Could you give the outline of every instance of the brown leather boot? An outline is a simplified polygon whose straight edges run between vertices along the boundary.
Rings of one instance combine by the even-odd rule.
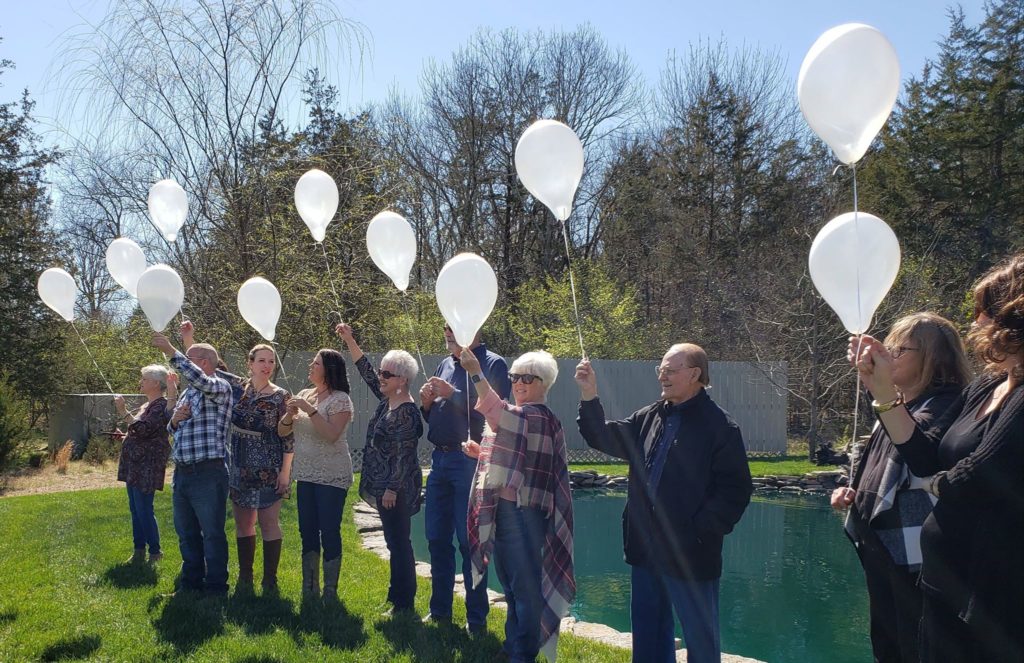
[[[237,583],[239,589],[251,589],[253,584],[253,569],[256,546],[256,535],[244,537],[236,537],[237,552],[238,556],[239,572]]]
[[[340,556],[331,560],[325,560],[323,563],[323,574],[324,578],[323,591],[323,595],[324,599],[337,600],[337,588],[342,558]]]
[[[276,591],[277,587],[277,572],[281,554],[283,538],[271,541],[263,540],[263,576],[261,584],[264,590],[271,590]]]

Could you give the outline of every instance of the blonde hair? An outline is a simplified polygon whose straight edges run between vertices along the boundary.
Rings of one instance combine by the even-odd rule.
[[[921,366],[918,382],[914,386],[919,394],[945,387],[963,387],[971,380],[971,370],[965,354],[964,345],[953,323],[940,315],[930,312],[919,312],[899,319],[893,325],[885,340],[886,345],[898,344],[910,341],[915,343],[920,356]]]

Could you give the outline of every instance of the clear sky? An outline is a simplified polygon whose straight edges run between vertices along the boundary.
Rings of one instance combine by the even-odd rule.
[[[937,44],[948,27],[946,0],[706,0],[622,1],[596,0],[441,0],[335,0],[341,14],[362,25],[369,42],[363,61],[339,65],[334,79],[349,109],[382,100],[393,85],[408,95],[417,93],[420,68],[428,58],[445,59],[480,27],[532,30],[569,29],[589,21],[614,48],[625,48],[649,83],[654,85],[667,56],[674,50],[684,53],[688,44],[699,39],[724,37],[734,46],[755,45],[765,50],[777,50],[787,61],[793,84],[806,50],[823,31],[841,23],[857,21],[872,24],[888,36],[899,54],[904,78],[920,72],[925,59],[937,55]],[[0,77],[0,101],[14,100],[26,86],[38,103],[37,114],[44,124],[54,115],[58,93],[48,81],[63,34],[85,22],[97,22],[105,12],[108,0],[0,0],[0,58],[14,59],[17,69]],[[965,0],[962,5],[971,24],[983,18],[982,0]]]

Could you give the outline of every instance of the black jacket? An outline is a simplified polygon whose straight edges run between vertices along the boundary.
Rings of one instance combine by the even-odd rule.
[[[648,496],[645,451],[657,441],[668,413],[666,403],[660,401],[639,410],[622,421],[607,421],[599,399],[580,402],[578,423],[580,432],[590,447],[629,462],[629,483],[627,503],[623,515],[623,537],[626,562],[687,580],[712,580],[721,576],[723,538],[738,522],[750,500],[753,486],[740,430],[736,423],[703,391],[681,405],[682,422],[668,453],[653,504]]]

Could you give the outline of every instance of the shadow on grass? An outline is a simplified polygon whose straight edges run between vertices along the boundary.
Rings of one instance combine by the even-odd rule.
[[[0,626],[10,623],[16,620],[18,615],[17,611],[9,610],[4,611],[0,612]]]
[[[150,612],[154,612],[162,603],[163,608],[153,622],[153,626],[161,640],[170,644],[179,653],[188,653],[207,641],[224,634],[225,609],[226,597],[192,591],[179,591],[173,595],[162,597],[155,597],[149,604]]]
[[[41,661],[54,661],[71,660],[87,658],[99,649],[101,645],[101,637],[94,635],[88,635],[65,639],[47,647],[41,655]]]
[[[341,601],[333,599],[308,599],[303,601],[296,621],[297,627],[292,634],[298,643],[300,634],[318,634],[325,645],[337,649],[358,649],[368,640],[363,628],[364,622],[362,618],[349,612]]]
[[[283,663],[284,659],[279,658],[267,655],[251,655],[240,659],[236,659],[234,663]]]
[[[491,632],[471,639],[463,628],[455,624],[424,625],[417,614],[399,614],[376,624],[376,628],[382,633],[396,653],[408,652],[414,660],[437,661],[451,660],[454,652],[459,651],[463,661],[493,661],[501,659],[501,643]]]
[[[104,582],[121,589],[129,589],[147,586],[155,586],[158,581],[158,575],[156,569],[148,564],[121,563],[107,569],[102,576]]]
[[[241,626],[248,635],[256,635],[270,632],[278,628],[292,630],[295,617],[292,603],[273,592],[265,592],[261,595],[251,592],[235,592],[226,603],[225,617],[231,622]]]

